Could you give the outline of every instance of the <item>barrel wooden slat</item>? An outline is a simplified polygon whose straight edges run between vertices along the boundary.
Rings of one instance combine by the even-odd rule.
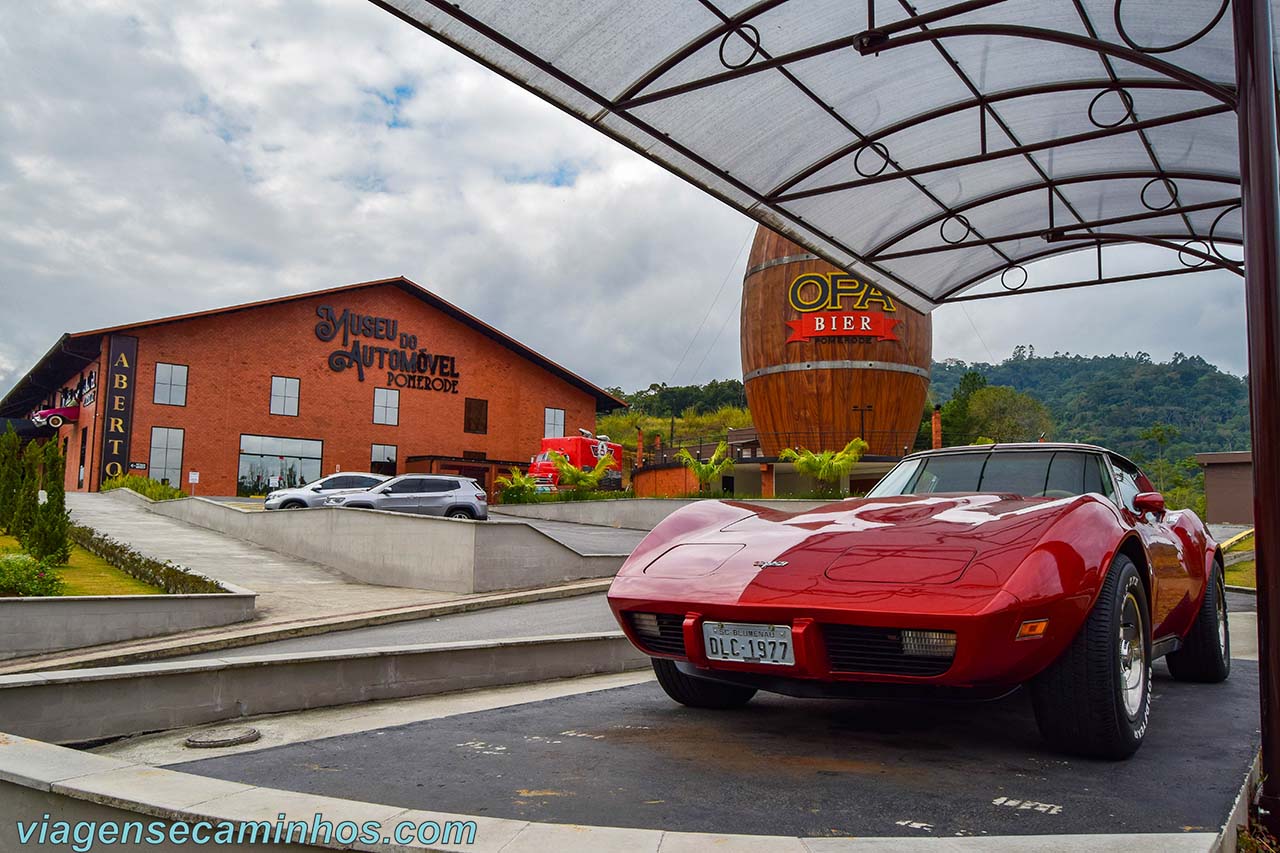
[[[741,306],[741,357],[747,400],[765,452],[773,456],[786,446],[836,450],[853,438],[862,436],[870,445],[869,454],[898,456],[914,442],[927,392],[932,350],[931,317],[894,300],[897,310],[888,314],[899,321],[894,330],[898,340],[839,337],[812,338],[808,341],[785,343],[792,330],[785,323],[802,315],[789,304],[788,293],[792,281],[801,274],[840,272],[837,268],[812,257],[806,250],[763,226],[758,228],[748,261]],[[874,367],[804,367],[821,362],[864,362]],[[869,405],[873,410],[862,415],[852,409]]]

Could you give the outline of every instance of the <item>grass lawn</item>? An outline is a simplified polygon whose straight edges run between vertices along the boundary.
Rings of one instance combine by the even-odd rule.
[[[65,583],[64,595],[69,596],[162,594],[163,590],[149,585],[117,569],[95,555],[73,544],[69,565],[57,568]],[[21,547],[14,537],[0,535],[0,551],[20,551]]]
[[[1243,551],[1250,551],[1254,550],[1254,535],[1251,533],[1225,550],[1229,553]]]
[[[1225,581],[1227,585],[1256,588],[1255,561],[1248,560],[1239,562],[1225,568]]]

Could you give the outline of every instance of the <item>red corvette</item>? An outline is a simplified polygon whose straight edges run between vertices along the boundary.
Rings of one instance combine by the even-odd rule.
[[[731,501],[702,501],[675,511],[652,531],[623,565],[608,594],[611,608],[629,639],[652,658],[658,681],[673,700],[697,708],[741,707],[759,690],[796,696],[997,698],[1027,684],[1042,735],[1058,749],[1099,757],[1126,758],[1140,746],[1149,722],[1151,661],[1165,655],[1171,675],[1183,681],[1219,682],[1229,674],[1229,640],[1221,554],[1201,520],[1192,511],[1166,511],[1163,499],[1133,462],[1099,447],[1039,443],[952,448],[907,456],[864,497],[792,513]]]

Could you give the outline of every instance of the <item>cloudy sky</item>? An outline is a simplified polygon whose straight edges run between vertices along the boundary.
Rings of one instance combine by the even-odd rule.
[[[362,0],[280,0],[254,3],[81,0],[0,5],[0,393],[8,389],[56,339],[57,334],[403,273],[601,385],[632,387],[739,376],[737,297],[753,222]],[[1229,274],[1208,273],[1160,282],[973,303],[935,313],[935,357],[999,361],[1017,344],[1089,354],[1145,350],[1160,361],[1176,351],[1198,354],[1238,375],[1246,370],[1242,284]],[[1090,273],[1088,261],[1052,261],[1033,271],[1032,283]],[[1151,269],[1153,249],[1133,249],[1122,263]]]

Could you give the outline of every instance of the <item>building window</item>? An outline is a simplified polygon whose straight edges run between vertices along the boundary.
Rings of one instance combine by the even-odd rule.
[[[544,437],[563,437],[565,434],[564,430],[565,412],[563,409],[555,408],[544,408]]]
[[[321,476],[323,441],[315,440],[241,434],[237,490],[240,496],[263,495],[275,488],[292,488],[308,484]]]
[[[177,428],[153,427],[151,431],[149,474],[151,479],[172,485],[180,488],[184,437],[184,430]]]
[[[370,472],[391,476],[396,476],[397,450],[397,445],[373,444],[372,448]]]
[[[464,432],[478,434],[487,434],[487,414],[488,400],[468,398],[465,401]]]
[[[161,363],[156,364],[155,383],[153,401],[158,404],[180,406],[185,406],[187,389],[188,367],[184,365]]]
[[[300,379],[273,376],[271,386],[270,413],[276,415],[297,416],[300,384]]]
[[[373,424],[398,425],[399,390],[378,388],[374,392],[374,405]]]
[[[87,427],[81,427],[79,434],[79,457],[77,481],[77,488],[84,488],[85,483],[87,442],[86,439]]]

